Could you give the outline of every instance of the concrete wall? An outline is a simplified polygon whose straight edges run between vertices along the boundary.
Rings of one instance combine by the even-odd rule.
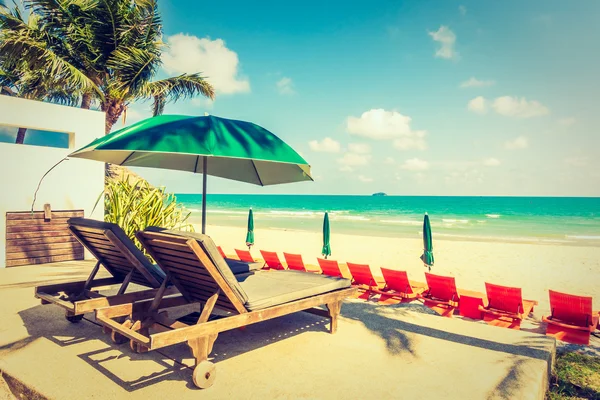
[[[40,179],[46,171],[71,152],[104,135],[104,113],[15,98],[0,95],[0,125],[69,133],[70,137],[68,149],[0,143],[0,268],[5,266],[6,211],[30,211],[34,193]],[[35,211],[43,210],[43,203],[50,203],[53,210],[68,209],[84,209],[86,217],[102,219],[103,207],[101,202],[92,216],[90,213],[103,189],[104,179],[104,164],[90,160],[70,159],[63,162],[47,175],[42,183],[36,199]]]

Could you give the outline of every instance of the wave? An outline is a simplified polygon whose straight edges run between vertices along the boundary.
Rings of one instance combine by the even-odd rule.
[[[442,219],[442,222],[447,223],[469,223],[469,220],[467,219]]]
[[[379,222],[383,223],[394,224],[408,225],[415,226],[419,226],[423,224],[423,222],[421,221],[407,220],[380,220]]]
[[[369,221],[372,219],[362,216],[349,216],[345,215],[347,216],[336,216],[335,219],[338,220],[361,221]]]
[[[589,240],[600,240],[600,235],[565,235],[565,238],[570,239]]]
[[[494,219],[497,219],[501,217],[501,214],[486,214],[486,217]]]

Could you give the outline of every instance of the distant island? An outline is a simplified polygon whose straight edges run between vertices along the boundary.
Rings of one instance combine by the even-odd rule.
[[[383,192],[379,192],[372,194],[372,196],[387,196],[387,194]]]

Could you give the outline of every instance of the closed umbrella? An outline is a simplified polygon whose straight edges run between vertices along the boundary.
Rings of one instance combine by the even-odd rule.
[[[246,241],[246,247],[247,245],[250,250],[250,248],[254,243],[254,229],[253,212],[251,208],[250,207],[248,218],[247,230]]]
[[[423,227],[423,241],[424,251],[421,257],[420,257],[426,267],[427,266],[429,269],[431,272],[431,267],[434,263],[433,249],[431,228],[428,214],[425,212]]]
[[[84,147],[70,154],[69,157],[85,158],[125,166],[133,166],[180,170],[203,174],[202,232],[205,233],[206,217],[206,176],[210,175],[263,186],[303,181],[312,181],[309,165],[297,152],[271,132],[253,123],[211,116],[161,115],[144,120],[96,140]]]
[[[328,215],[328,212],[325,212],[323,224],[323,240],[322,255],[326,258],[331,255],[330,240],[330,227]]]

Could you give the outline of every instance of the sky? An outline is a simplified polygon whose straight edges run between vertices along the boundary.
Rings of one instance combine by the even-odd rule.
[[[163,19],[165,48],[159,77],[200,71],[217,90],[215,102],[199,98],[166,106],[166,114],[212,115],[255,122],[281,137],[310,163],[315,181],[264,188],[210,177],[209,192],[213,193],[368,194],[381,191],[401,195],[600,196],[599,124],[600,42],[596,27],[600,17],[599,0],[463,1],[440,0],[398,1],[347,1],[259,2],[237,1],[207,2],[162,0],[159,4]],[[201,193],[201,177],[182,172],[136,169],[146,179],[175,193]],[[150,116],[150,103],[130,105],[127,115],[127,125]],[[125,126],[119,121],[114,129]]]

